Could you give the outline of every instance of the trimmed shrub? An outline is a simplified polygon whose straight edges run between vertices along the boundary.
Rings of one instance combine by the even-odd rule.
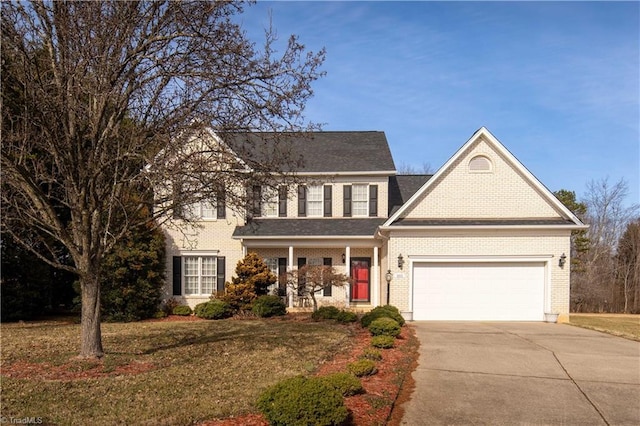
[[[373,336],[377,336],[384,335],[396,337],[400,334],[401,328],[397,321],[393,319],[387,317],[383,317],[375,320],[370,324],[368,328]]]
[[[383,335],[378,335],[380,336],[376,336],[372,337],[371,341],[371,345],[376,348],[386,349],[393,348],[395,343],[395,338],[391,336]]]
[[[379,318],[386,317],[394,319],[400,326],[404,325],[405,321],[397,308],[393,306],[389,305],[381,306],[375,308],[366,314],[361,318],[361,325],[366,328],[375,320]]]
[[[227,303],[220,300],[212,300],[197,305],[194,309],[195,315],[201,318],[208,319],[221,319],[230,317],[232,315],[232,311]]]
[[[338,308],[334,306],[320,306],[317,311],[313,312],[312,319],[317,320],[321,320],[336,319],[340,312]]]
[[[272,295],[264,295],[259,297],[253,302],[252,311],[253,313],[260,317],[282,316],[286,314],[286,306],[280,297]]]
[[[257,401],[257,406],[270,424],[274,426],[340,425],[346,420],[348,413],[341,393],[323,380],[319,378],[307,378],[299,376],[282,381],[264,391]]]
[[[354,375],[358,377],[373,375],[377,373],[376,365],[374,361],[367,359],[360,359],[347,365],[347,369]]]
[[[342,394],[345,397],[355,395],[363,392],[364,390],[359,379],[353,375],[345,372],[340,372],[320,377],[320,379]]]
[[[184,316],[188,316],[192,314],[192,310],[189,306],[185,305],[179,305],[175,307],[174,307],[171,314],[175,315]]]
[[[374,361],[381,361],[383,357],[382,356],[381,352],[377,349],[371,348],[366,348],[360,356],[359,358],[364,359],[368,359]]]
[[[350,323],[355,322],[359,319],[356,313],[349,311],[342,310],[338,315],[337,314],[336,320],[341,323]]]
[[[173,309],[181,304],[174,298],[170,298],[163,301],[160,309],[164,311],[166,315],[169,315],[173,313]]]
[[[166,312],[163,310],[159,310],[154,314],[153,318],[158,319],[166,318],[168,316]]]

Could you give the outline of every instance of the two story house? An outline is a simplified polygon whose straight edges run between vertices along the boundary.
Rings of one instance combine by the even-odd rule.
[[[568,317],[570,235],[573,230],[586,228],[584,224],[543,185],[485,128],[480,128],[434,175],[398,175],[384,132],[315,132],[309,137],[292,138],[290,148],[305,159],[295,173],[297,183],[273,188],[252,187],[256,201],[242,214],[219,205],[208,204],[195,207],[202,226],[188,230],[166,229],[168,249],[166,294],[192,306],[205,300],[215,291],[223,290],[225,281],[229,281],[237,263],[248,251],[257,253],[280,279],[278,285],[284,289],[284,274],[306,264],[329,265],[352,278],[347,287],[328,287],[316,294],[319,303],[364,310],[389,303],[398,307],[408,320],[506,320],[539,321]],[[226,146],[240,157],[249,151],[239,147],[246,144],[251,135],[233,134],[224,139]],[[289,290],[288,302],[293,306],[305,302]]]

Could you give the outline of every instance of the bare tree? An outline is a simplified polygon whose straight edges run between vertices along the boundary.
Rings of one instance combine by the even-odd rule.
[[[402,162],[397,168],[397,173],[400,175],[429,175],[434,173],[434,169],[432,167],[430,163],[426,162],[422,163],[422,168],[415,167],[414,165]]]
[[[623,312],[627,313],[631,312],[636,313],[640,313],[640,218],[630,223],[629,223],[619,242],[617,250],[618,275],[624,302]]]
[[[603,311],[616,312],[624,310],[624,299],[619,288],[620,264],[616,259],[618,244],[623,233],[632,219],[638,215],[638,205],[629,205],[625,204],[628,193],[628,186],[625,180],[621,179],[612,185],[607,178],[596,181],[592,181],[587,184],[587,192],[584,199],[587,209],[585,218],[590,227],[587,234],[589,242],[589,249],[586,256],[585,267],[579,278],[579,287],[583,296],[581,309],[589,311]]]
[[[286,143],[274,137],[268,143],[254,140],[247,144],[247,151],[260,151],[253,161],[237,162],[224,143],[207,129],[227,135],[256,130],[271,131],[277,135],[314,128],[303,116],[304,105],[312,94],[311,84],[322,75],[324,52],[310,53],[292,35],[278,53],[275,32],[266,29],[264,46],[257,48],[233,19],[244,10],[240,2],[168,1],[131,2],[127,1],[63,2],[2,2],[2,228],[46,263],[78,274],[82,300],[80,357],[99,357],[103,355],[100,327],[100,260],[126,232],[142,225],[138,212],[154,202],[152,217],[145,217],[144,222],[167,217],[196,200],[218,196],[226,188],[243,188],[251,180],[285,172],[296,159],[287,154]],[[226,205],[243,208],[247,200],[228,191]],[[72,261],[62,260],[57,244],[65,248]],[[172,186],[149,195],[150,189],[165,188],[168,181]]]
[[[287,278],[288,286],[300,295],[309,296],[312,300],[314,313],[318,309],[318,305],[316,297],[317,293],[328,287],[343,287],[349,283],[349,278],[344,274],[338,273],[333,266],[319,265],[305,265],[296,270],[289,272]]]

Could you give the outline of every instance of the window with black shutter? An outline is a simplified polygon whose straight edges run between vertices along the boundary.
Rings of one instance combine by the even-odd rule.
[[[378,208],[378,186],[376,185],[369,185],[369,216],[371,217],[375,217],[377,216]]]
[[[323,296],[332,296],[332,285],[330,284],[326,285],[323,289]],[[326,266],[331,267],[332,265],[332,258],[323,258],[323,265]]]
[[[226,264],[224,255],[217,257],[217,265],[216,288],[218,292],[224,292],[225,287],[226,275]]]
[[[305,217],[306,215],[306,186],[302,185],[298,185],[298,216],[301,217]]]
[[[287,187],[285,186],[280,186],[279,188],[279,192],[278,196],[279,200],[279,209],[278,214],[279,212],[279,217],[287,217],[287,208],[288,194]]]
[[[218,219],[226,218],[226,193],[224,189],[217,191],[216,200],[216,214]]]
[[[182,296],[182,260],[180,256],[173,256],[172,279],[173,277],[173,290],[172,292],[173,296]]]
[[[304,295],[306,288],[305,290],[306,284],[306,278],[307,277],[302,274],[298,274],[298,295],[300,296]],[[298,258],[298,270],[299,270],[304,266],[306,265],[306,258]]]
[[[328,185],[324,185],[324,216],[327,217],[331,217],[332,215],[332,186]]]
[[[346,217],[351,217],[352,213],[352,204],[351,206],[352,198],[351,185],[344,185],[343,188],[343,216]]]

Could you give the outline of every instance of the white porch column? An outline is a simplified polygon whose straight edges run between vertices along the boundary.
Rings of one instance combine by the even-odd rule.
[[[289,246],[288,255],[288,265],[287,270],[290,272],[294,271],[293,270],[294,261],[293,259],[294,253],[293,246]],[[293,309],[293,293],[288,285],[287,286],[287,292],[288,306]]]
[[[346,246],[345,249],[345,275],[349,278],[351,277],[350,272],[351,274],[350,265],[350,257],[351,259],[350,250],[350,246]],[[345,306],[348,307],[350,306],[350,283],[345,286],[346,295],[345,293]]]
[[[378,259],[379,253],[379,248],[376,246],[374,246],[373,259],[373,277],[372,287],[373,285],[372,294],[372,298],[371,302],[374,307],[380,305],[380,271]]]

